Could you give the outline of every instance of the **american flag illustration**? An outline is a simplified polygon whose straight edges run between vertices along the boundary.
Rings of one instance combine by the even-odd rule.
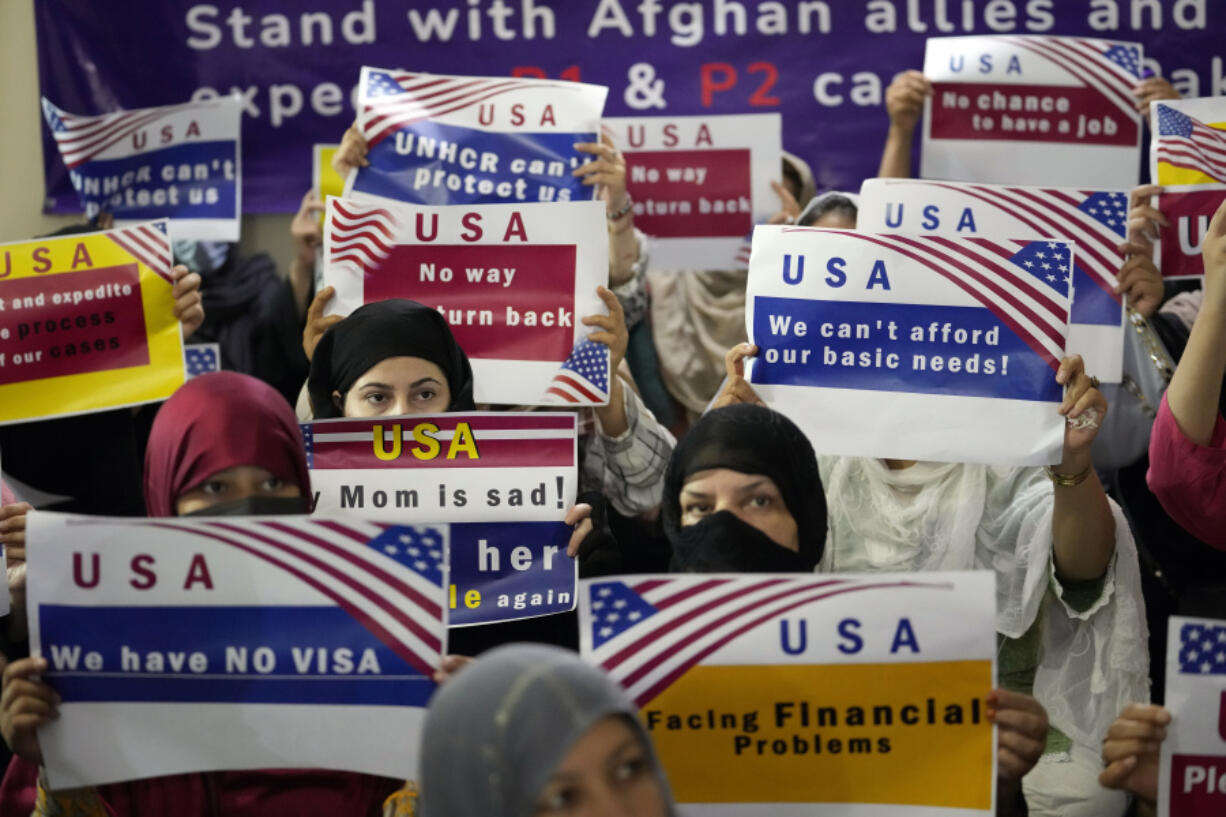
[[[608,348],[583,337],[574,347],[571,353],[551,382],[546,391],[546,401],[550,403],[601,404],[608,400],[609,392],[610,361]]]
[[[1226,625],[1205,625],[1185,622],[1180,629],[1179,668],[1180,673],[1203,675],[1226,675]]]
[[[1124,192],[1084,191],[1072,189],[1044,188],[1023,189],[992,185],[952,184],[941,183],[940,186],[978,199],[1019,220],[1038,235],[1059,236],[1077,241],[1076,266],[1115,300],[1119,300],[1113,291],[1118,282],[1116,272],[1123,261],[1116,247],[1126,236],[1128,197]]]
[[[1002,38],[1007,42],[1036,54],[1064,69],[1087,85],[1096,89],[1106,98],[1118,106],[1128,117],[1128,121],[1135,121],[1137,114],[1131,90],[1140,74],[1141,50],[1139,46],[1075,37],[1009,36]]]
[[[459,413],[434,416],[393,417],[379,420],[353,419],[322,420],[301,424],[309,469],[429,468],[572,467],[576,462],[576,414],[571,414],[505,413],[471,415]],[[418,447],[413,435],[413,428],[422,423],[434,424],[439,430],[427,434],[441,443],[443,452],[455,435],[459,422],[467,422],[472,430],[478,456],[475,460],[462,455],[452,459],[441,456],[428,460],[414,458],[408,451]],[[384,439],[383,451],[391,452],[396,426],[400,429],[403,455],[386,461],[373,454],[373,429],[378,428]]]
[[[204,374],[221,370],[220,362],[219,343],[209,344],[188,344],[184,346],[186,370],[186,374],[188,379]]]
[[[1156,102],[1158,124],[1155,145],[1157,160],[1175,166],[1195,170],[1205,174],[1217,182],[1226,182],[1226,131],[1211,127],[1188,115],[1168,105]]]
[[[107,231],[105,235],[145,266],[168,281],[172,282],[171,271],[173,263],[172,247],[167,232],[167,221],[161,220],[134,226]]]
[[[807,575],[785,576],[720,576],[681,575],[673,577],[627,577],[622,580],[600,580],[584,584],[590,611],[582,637],[585,654],[624,687],[640,708],[692,667],[738,637],[777,616],[824,599],[885,588],[909,587],[948,590],[951,585],[938,582],[842,579]]]
[[[153,523],[226,544],[281,568],[332,600],[418,671],[430,677],[440,658],[444,633],[444,558],[447,546],[446,530],[434,527],[398,525],[388,526],[351,520],[341,522],[289,517],[282,521],[250,521],[191,523],[169,521]]]
[[[349,201],[329,200],[327,231],[329,257],[332,264],[350,263],[360,271],[377,268],[390,253],[397,241],[398,223],[392,212],[385,208]]]
[[[366,69],[361,128],[368,145],[372,147],[399,129],[411,124],[466,109],[498,96],[529,88],[550,88],[564,90],[570,86],[564,83],[545,83],[528,80],[435,75],[402,71],[385,71]]]
[[[41,101],[46,119],[58,146],[65,164],[70,170],[88,161],[111,146],[159,119],[184,109],[190,105],[169,106],[111,113],[91,116],[77,116],[60,110],[44,97]]]

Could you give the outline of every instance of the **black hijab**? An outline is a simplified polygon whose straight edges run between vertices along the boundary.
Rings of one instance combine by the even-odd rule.
[[[344,395],[365,372],[385,359],[406,356],[423,358],[438,365],[447,379],[451,399],[447,411],[470,411],[474,409],[472,370],[467,357],[454,338],[442,315],[436,310],[406,299],[390,299],[364,305],[328,330],[319,341],[312,358],[308,389],[315,419],[325,419],[343,416],[343,411],[334,404],[332,396],[334,390]]]
[[[826,506],[815,454],[807,438],[795,424],[778,412],[753,404],[738,404],[708,412],[682,439],[674,451],[666,475],[662,513],[664,529],[673,550],[673,570],[689,572],[812,572],[822,557],[827,531]],[[698,472],[718,468],[768,476],[773,480],[798,527],[798,552],[780,546],[764,533],[727,511],[718,512],[691,526],[681,527],[680,493],[688,477]]]

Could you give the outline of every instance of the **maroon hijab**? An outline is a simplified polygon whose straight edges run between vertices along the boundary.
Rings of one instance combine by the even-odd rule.
[[[243,465],[261,467],[287,482],[298,485],[304,497],[312,495],[301,433],[294,412],[277,391],[260,380],[237,372],[216,372],[197,377],[180,387],[162,406],[154,421],[146,450],[144,488],[147,512],[150,517],[175,516],[175,500],[219,471]]]

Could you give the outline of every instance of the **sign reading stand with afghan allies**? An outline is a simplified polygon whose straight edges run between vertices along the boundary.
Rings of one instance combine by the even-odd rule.
[[[592,199],[595,189],[584,186],[571,172],[591,157],[575,150],[574,143],[597,142],[607,87],[565,81],[528,78],[452,76],[363,67],[360,82],[358,127],[367,141],[369,166],[354,169],[346,181],[345,196],[354,198],[371,197],[426,205],[548,202]]]
[[[608,403],[610,367],[608,348],[587,339],[592,330],[581,323],[582,316],[607,313],[595,290],[608,280],[608,236],[603,202],[548,204],[419,207],[390,203],[378,204],[333,198],[328,200],[324,242],[324,284],[336,287],[336,295],[328,305],[329,314],[347,314],[364,304],[391,298],[407,298],[439,310],[472,363],[475,402],[516,405],[603,405]]]
[[[927,40],[923,73],[933,82],[933,94],[925,103],[920,175],[925,178],[1013,184],[1084,186],[1095,188],[1133,187],[1139,181],[1141,121],[1131,92],[1138,80],[1143,51],[1140,44],[1088,38],[1008,35],[937,38]]]
[[[817,450],[836,455],[997,464],[1041,465],[1059,462],[1065,420],[1057,412],[1063,389],[1054,379],[1065,347],[1073,247],[1051,240],[1005,240],[878,234],[784,226],[756,227],[748,276],[747,334],[760,351],[748,364],[747,376],[762,399],[800,425]],[[1060,275],[1053,283],[1026,262],[1049,262]]]
[[[354,520],[332,521],[301,516],[231,519],[126,520],[35,512],[28,519],[31,654],[45,657],[50,667],[43,677],[63,699],[58,719],[39,730],[51,788],[71,788],[124,780],[220,769],[329,768],[400,778],[416,767],[418,738],[441,654],[446,618],[444,595],[447,526],[383,525]],[[97,751],[103,746],[126,746],[124,752]]]
[[[935,809],[959,809],[962,815],[994,814],[995,746],[984,699],[994,684],[994,582],[990,572],[820,576],[816,575],[648,575],[601,578],[581,581],[580,634],[583,656],[618,680],[633,699],[657,749],[676,798],[695,817],[818,817],[855,814],[895,817],[936,814]]]
[[[1072,280],[1068,352],[1083,355],[1087,371],[1105,382],[1121,382],[1125,323],[1122,296],[1114,295],[1118,270],[1124,261],[1117,248],[1125,240],[1128,208],[1128,190],[1090,191],[1068,188],[1035,188],[897,179],[866,179],[861,189],[857,227],[864,232],[898,232],[995,238],[1044,237],[1075,241],[1076,255]],[[1057,265],[1046,259],[1034,258],[1027,266],[1053,283],[1059,280]]]
[[[1158,814],[1162,817],[1219,817],[1226,812],[1226,621],[1172,616],[1169,621],[1166,673],[1166,705],[1173,717],[1161,747],[1158,796]]]
[[[1150,160],[1151,178],[1164,189],[1157,197],[1156,206],[1169,222],[1167,226],[1158,225],[1159,239],[1155,247],[1154,260],[1166,279],[1200,278],[1203,274],[1202,243],[1213,214],[1226,196],[1226,97],[1197,98],[1199,99],[1154,101],[1151,105],[1152,133]]]
[[[89,116],[70,115],[43,97],[41,106],[88,219],[107,211],[120,222],[170,218],[175,238],[237,242],[240,234],[240,120],[242,109],[238,96],[207,101]]]
[[[165,220],[114,230],[0,245],[0,424],[87,413],[167,399],[185,380],[181,326],[175,317],[171,278],[172,256]]]
[[[562,521],[575,500],[577,472],[577,415],[571,413],[460,412],[395,419],[346,419],[315,421],[302,426],[315,497],[315,513],[345,513],[413,523],[451,523],[448,559],[450,624],[459,626],[517,619],[573,610],[576,597],[577,563],[565,554],[572,529]]]
[[[755,223],[765,222],[781,205],[770,184],[779,175],[782,140],[779,113],[714,116],[605,118],[603,125],[625,157],[627,189],[632,198],[635,227],[651,237],[651,264],[658,269],[724,270],[734,265],[734,258]]]

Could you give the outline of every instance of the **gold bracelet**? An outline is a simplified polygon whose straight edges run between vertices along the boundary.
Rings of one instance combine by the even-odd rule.
[[[1079,485],[1087,479],[1093,470],[1093,465],[1087,467],[1081,472],[1074,475],[1070,475],[1057,472],[1050,466],[1045,466],[1045,471],[1054,484],[1061,487],[1074,487]]]

